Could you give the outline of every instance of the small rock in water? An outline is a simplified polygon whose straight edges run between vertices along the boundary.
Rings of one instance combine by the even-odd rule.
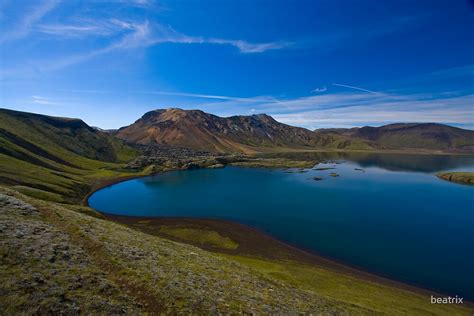
[[[321,167],[319,168],[315,168],[312,170],[318,171],[322,171],[336,169],[333,167]]]
[[[339,177],[339,174],[335,173],[330,173],[329,175],[332,177]]]
[[[324,180],[322,179],[324,178],[319,177],[314,177],[313,180],[318,181]]]

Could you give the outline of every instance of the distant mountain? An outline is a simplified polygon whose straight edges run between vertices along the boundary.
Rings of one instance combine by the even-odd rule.
[[[388,149],[416,149],[437,150],[453,152],[474,152],[474,131],[435,123],[397,123],[378,127],[372,127],[366,126],[361,128],[339,129],[320,129],[315,131],[316,133],[332,135],[338,135],[370,141],[378,147]]]
[[[318,134],[306,129],[287,125],[278,122],[268,115],[262,114],[247,116],[234,116],[226,118],[220,117],[197,110],[161,109],[146,113],[134,123],[118,130],[116,136],[129,142],[148,145],[157,144],[171,145],[218,152],[251,152],[273,147],[290,148],[311,148],[370,149],[370,142],[353,139],[339,135]]]

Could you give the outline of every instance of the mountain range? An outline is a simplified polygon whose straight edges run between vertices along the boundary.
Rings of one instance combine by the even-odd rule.
[[[216,152],[256,152],[272,148],[339,148],[344,149],[357,148],[370,149],[369,142],[356,141],[344,136],[315,133],[309,130],[280,123],[275,120],[270,116],[263,114],[248,116],[233,116],[226,118],[220,117],[197,110],[166,109],[151,111],[145,114],[134,123],[118,130],[115,136],[130,143],[136,143],[146,145],[160,144],[185,147]]]
[[[474,133],[473,131],[436,123],[396,123],[378,127],[373,127],[367,126],[359,128],[341,129],[319,129],[314,132],[340,135],[345,137],[361,139],[376,144],[381,148],[394,149],[415,149],[440,150],[450,152],[474,152]]]
[[[295,127],[278,122],[270,116],[263,114],[244,116],[219,117],[199,110],[184,110],[171,108],[156,110],[148,112],[132,124],[121,128],[114,134],[119,138],[133,144],[151,145],[155,144],[188,147],[195,149],[219,152],[243,152],[248,153],[265,151],[277,148],[282,149],[328,149],[351,150],[395,149],[436,150],[450,152],[474,152],[474,131],[462,129],[446,125],[433,123],[400,123],[387,125],[379,127],[367,127],[347,129],[318,129],[314,131],[299,127]]]
[[[161,151],[165,148],[176,148],[179,155],[187,155],[182,147],[211,153],[245,153],[323,150],[362,150],[367,151],[394,150],[425,151],[474,153],[474,131],[462,129],[440,124],[394,124],[378,127],[367,127],[347,129],[319,129],[314,131],[281,123],[266,114],[246,116],[219,117],[199,110],[163,109],[148,112],[132,124],[114,131],[107,131],[91,127],[80,119],[55,117],[4,109],[0,109],[0,183],[19,186],[41,190],[41,195],[48,194],[50,199],[76,201],[82,198],[97,180],[109,176],[131,176],[130,171],[121,169],[123,164],[141,155],[147,155],[143,150]]]

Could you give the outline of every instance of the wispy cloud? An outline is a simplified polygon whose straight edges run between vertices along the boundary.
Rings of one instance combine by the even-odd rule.
[[[271,100],[271,97],[265,97],[269,102],[260,102],[263,98],[237,98],[219,97],[217,102],[197,104],[200,108],[211,109],[221,115],[231,115],[241,113],[266,113],[271,115],[281,122],[313,129],[324,127],[349,127],[365,125],[381,125],[396,122],[435,122],[458,125],[469,126],[474,125],[473,119],[474,115],[474,95],[450,96],[443,94],[434,95],[430,94],[392,94],[388,95],[353,89],[361,92],[347,93],[329,93],[291,99]]]
[[[119,39],[105,47],[83,53],[66,56],[62,59],[46,60],[34,62],[35,66],[35,72],[56,70],[89,60],[94,57],[120,50],[140,48],[144,48],[165,43],[194,44],[206,44],[229,45],[233,46],[239,49],[241,53],[261,53],[269,50],[282,49],[291,45],[291,43],[283,42],[257,43],[252,43],[241,40],[231,40],[190,36],[177,32],[173,28],[151,23],[147,20],[141,23],[131,22],[114,19],[108,24],[103,23],[100,27],[96,25],[83,26],[71,25],[56,25],[42,26],[42,32],[56,36],[77,37],[88,34],[102,34],[117,32],[125,33]],[[18,69],[8,69],[1,72],[2,76],[18,73]],[[115,30],[110,26],[111,24],[116,25]],[[21,72],[27,72],[29,69],[22,69]]]
[[[322,100],[317,96],[301,100],[280,101],[284,104],[290,101],[292,110],[280,109],[272,103],[268,105],[269,112],[274,114],[275,118],[283,122],[307,127],[312,129],[322,127],[347,127],[365,125],[379,125],[397,122],[436,122],[450,124],[473,124],[474,110],[472,106],[474,102],[474,95],[469,95],[447,98],[430,97],[426,95],[399,96],[381,97],[377,95],[363,94],[333,94]]]
[[[374,91],[359,87],[349,85],[334,83],[331,84],[334,86],[343,87],[347,88],[361,91],[373,94],[380,95],[385,95],[385,94],[378,92]]]
[[[316,88],[312,90],[311,89],[311,93],[320,93],[325,92],[327,91],[327,87],[325,85],[324,87]]]
[[[179,32],[170,26],[164,26],[159,24],[155,24],[151,36],[149,43],[151,45],[162,43],[198,44],[207,44],[228,45],[236,47],[241,53],[261,53],[270,50],[275,50],[287,48],[293,45],[291,42],[281,41],[257,43],[254,43],[243,40],[226,39],[218,38],[211,38],[187,35]]]
[[[113,21],[100,22],[94,21],[81,21],[80,23],[72,24],[41,24],[36,27],[35,30],[42,33],[53,36],[55,38],[78,38],[92,36],[110,36],[116,33],[122,29],[117,23],[113,23]]]
[[[377,108],[372,105],[365,105],[352,108],[341,108],[337,109],[308,111],[301,113],[279,114],[273,115],[276,119],[284,123],[302,126],[311,129],[330,127],[349,127],[369,125],[376,126],[398,122],[433,122],[474,127],[472,119],[474,112],[466,105],[474,100],[473,96],[465,98],[440,100],[431,105],[423,104],[424,109],[416,109],[413,104],[395,104],[391,103],[383,104],[378,104]]]
[[[271,50],[277,50],[287,48],[293,45],[293,43],[284,41],[280,41],[263,43],[251,43],[246,41],[240,40],[231,40],[225,39],[212,38],[208,39],[204,39],[203,43],[217,44],[230,45],[238,48],[240,52],[245,53],[260,53]]]
[[[252,102],[257,103],[278,102],[278,100],[273,97],[240,97],[228,96],[218,95],[200,94],[190,93],[176,92],[154,91],[136,91],[139,93],[151,94],[162,95],[181,96],[186,97],[206,99],[225,100],[231,101]]]
[[[107,46],[94,50],[78,54],[70,55],[59,59],[35,61],[34,63],[33,72],[53,71],[86,61],[90,59],[104,54],[119,50],[147,46],[149,45],[150,37],[149,23],[147,21],[141,24],[130,23],[126,22],[116,21],[123,23],[121,27],[130,31],[118,40]],[[33,70],[30,68],[17,69],[3,70],[0,75],[4,77],[22,72],[24,73]]]
[[[36,95],[32,95],[34,96],[31,96],[32,102],[36,104],[45,105],[57,105],[57,103],[53,102],[50,100],[48,98]]]
[[[286,41],[264,42],[260,42],[254,43],[239,39],[228,39],[187,35],[179,32],[170,26],[165,26],[158,23],[152,23],[147,20],[140,22],[126,21],[118,19],[112,19],[107,21],[84,20],[73,24],[42,24],[37,26],[37,31],[46,34],[50,35],[54,38],[77,38],[89,36],[112,36],[128,30],[129,34],[124,35],[123,39],[109,47],[118,49],[122,48],[145,47],[165,43],[190,44],[204,44],[227,45],[235,47],[242,53],[262,53],[271,50],[277,50],[287,48],[294,44]]]
[[[29,34],[33,26],[52,10],[59,4],[59,0],[47,0],[29,10],[18,22],[16,25],[9,30],[4,32],[0,37],[0,43],[1,43],[18,39],[25,37]]]

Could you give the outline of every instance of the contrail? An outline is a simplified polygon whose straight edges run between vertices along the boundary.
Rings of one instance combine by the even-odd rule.
[[[380,95],[384,96],[385,94],[370,90],[358,87],[347,85],[335,83],[332,83],[332,85],[337,86],[344,87],[357,90],[362,91],[373,94]]]
[[[180,96],[200,98],[211,99],[225,100],[236,101],[259,102],[259,103],[272,102],[279,103],[279,101],[273,97],[264,97],[260,98],[256,97],[248,97],[250,98],[242,97],[237,97],[217,95],[198,94],[190,93],[173,92],[155,91],[140,91],[140,93],[146,93],[164,95]]]

